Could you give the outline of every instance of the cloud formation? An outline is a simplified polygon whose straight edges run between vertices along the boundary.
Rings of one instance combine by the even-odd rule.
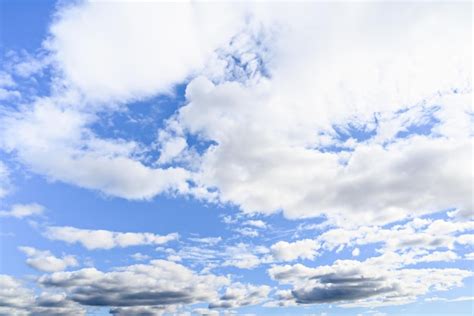
[[[63,241],[67,243],[79,243],[88,249],[110,249],[116,247],[127,247],[141,245],[160,245],[175,240],[180,236],[176,233],[172,233],[164,236],[148,233],[117,232],[104,230],[95,230],[83,229],[67,226],[52,226],[47,228],[44,234],[48,239]]]
[[[462,280],[472,275],[471,271],[456,269],[391,269],[387,270],[379,267],[369,261],[364,262],[352,260],[337,260],[333,265],[310,268],[300,264],[295,265],[275,266],[269,269],[269,275],[274,279],[282,283],[294,285],[290,297],[286,297],[287,300],[293,300],[299,304],[340,303],[344,306],[363,306],[361,307],[405,304],[416,300],[418,296],[426,294],[432,290],[443,291],[462,285]]]
[[[19,250],[26,254],[28,258],[27,257],[26,263],[31,267],[37,270],[45,272],[55,272],[64,270],[69,267],[74,267],[78,265],[78,263],[75,257],[70,255],[65,255],[60,258],[52,255],[50,251],[43,251],[36,249],[32,247],[19,247]]]
[[[13,217],[21,219],[26,217],[42,215],[45,209],[42,205],[36,203],[32,203],[30,204],[16,204],[12,205],[10,210],[6,211],[0,211],[0,217]]]
[[[58,272],[40,277],[38,282],[44,286],[64,289],[68,294],[68,298],[81,304],[93,306],[128,307],[151,306],[163,307],[175,305],[189,304],[217,299],[217,290],[224,286],[229,284],[229,280],[225,277],[207,274],[199,275],[179,264],[163,260],[154,260],[147,264],[140,264],[119,268],[111,272],[103,272],[93,268],[88,268],[71,272]]]
[[[43,293],[39,296],[35,296],[33,291],[25,286],[19,280],[7,275],[0,275],[0,315],[5,316],[17,315],[21,316],[25,315],[46,316],[86,315],[86,310],[79,305],[67,299],[64,294]]]

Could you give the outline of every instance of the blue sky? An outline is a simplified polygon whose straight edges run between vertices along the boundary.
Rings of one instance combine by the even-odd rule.
[[[472,9],[470,3],[333,3],[192,3],[1,0],[0,13],[0,256],[0,315],[421,315],[471,315],[473,311],[472,124]]]

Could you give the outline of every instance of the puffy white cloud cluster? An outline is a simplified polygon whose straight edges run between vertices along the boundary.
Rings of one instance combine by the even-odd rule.
[[[91,1],[63,8],[58,12],[58,16],[50,29],[51,38],[45,44],[53,55],[58,67],[63,71],[66,80],[92,102],[122,102],[126,100],[139,99],[160,93],[171,93],[174,85],[180,83],[193,74],[202,70],[218,48],[225,45],[242,26],[244,12],[237,7],[223,4],[196,4],[188,2],[174,3],[154,2],[130,3],[103,3]]]
[[[345,247],[351,247],[372,244],[380,244],[383,249],[394,251],[403,251],[412,249],[421,250],[431,250],[441,248],[454,249],[457,244],[469,244],[469,240],[472,240],[472,234],[464,234],[462,233],[474,231],[474,221],[458,221],[438,219],[436,220],[416,218],[402,225],[395,225],[389,228],[384,228],[377,226],[363,226],[355,228],[338,228],[330,229],[321,234],[317,239],[324,249],[341,251]]]
[[[82,229],[66,226],[52,226],[47,228],[44,234],[46,237],[52,240],[58,240],[70,243],[79,243],[88,249],[110,249],[116,247],[127,247],[141,245],[160,245],[175,240],[180,236],[176,233],[172,233],[167,235],[158,235],[151,233],[117,232],[105,230],[98,230]]]
[[[280,283],[293,285],[292,291],[280,296],[280,299],[301,304],[338,303],[347,307],[353,307],[357,306],[368,307],[405,304],[416,300],[419,296],[424,295],[432,291],[445,291],[462,285],[463,279],[473,275],[469,270],[451,269],[388,269],[383,266],[379,266],[368,260],[364,262],[352,260],[337,260],[334,264],[327,266],[321,266],[314,268],[307,267],[301,264],[280,266],[275,266],[269,269],[269,275]]]
[[[26,263],[33,268],[40,271],[47,272],[55,272],[64,270],[69,267],[74,267],[78,265],[77,259],[71,255],[65,255],[61,258],[56,257],[49,251],[44,251],[36,249],[32,247],[19,247],[19,251],[20,250],[28,256]]]
[[[218,300],[210,303],[209,306],[210,309],[216,309],[220,308],[227,309],[242,307],[244,306],[261,304],[268,299],[268,296],[271,290],[269,286],[264,285],[258,286],[247,284],[236,283],[231,286],[226,288],[224,294],[220,296]]]
[[[70,299],[82,304],[94,306],[114,306],[118,307],[141,306],[161,306],[187,304],[211,300],[217,297],[217,290],[223,286],[229,284],[229,280],[225,277],[210,275],[199,275],[179,264],[163,260],[154,260],[147,264],[138,264],[119,268],[111,272],[102,272],[94,268],[87,268],[70,272],[58,272],[40,277],[38,281],[41,285],[66,289]]]
[[[86,315],[85,310],[80,305],[68,300],[64,294],[50,293],[45,292],[38,296],[36,296],[32,290],[26,287],[19,280],[7,275],[0,275],[0,315],[11,316],[13,315],[18,316],[35,315],[40,316],[48,316]]]
[[[309,239],[305,239],[289,243],[285,241],[280,241],[276,243],[271,246],[271,250],[272,254],[276,260],[289,261],[295,260],[299,258],[312,260],[317,255],[317,251],[320,247],[320,245],[317,241]]]
[[[166,191],[181,191],[185,193],[188,189],[186,182],[189,173],[181,168],[151,168],[146,166],[134,157],[142,150],[136,142],[119,139],[103,139],[95,135],[87,126],[98,120],[94,111],[81,109],[81,98],[71,91],[57,96],[37,98],[29,107],[23,107],[18,111],[10,109],[4,115],[0,116],[0,146],[6,151],[15,155],[18,160],[33,170],[48,177],[49,179],[62,181],[82,187],[101,191],[109,195],[113,195],[131,199],[142,199],[149,198]]]
[[[92,268],[59,273],[78,263],[73,256],[56,257],[50,252],[22,246],[31,267],[46,272],[56,272],[39,278],[40,285],[62,289],[65,293],[36,296],[13,277],[0,276],[0,314],[79,315],[86,313],[78,304],[110,307],[113,315],[158,315],[179,310],[180,306],[208,302],[211,309],[223,309],[265,303],[270,292],[268,285],[232,284],[229,278],[207,273],[217,266],[252,270],[263,264],[274,264],[269,270],[270,277],[291,289],[279,289],[272,305],[336,303],[346,306],[370,306],[408,303],[425,294],[458,286],[473,273],[464,270],[416,268],[415,264],[438,261],[473,260],[473,252],[462,254],[456,250],[473,244],[472,199],[472,38],[470,5],[462,3],[267,3],[223,4],[144,2],[106,2],[85,1],[59,7],[43,46],[45,56],[35,59],[28,55],[12,67],[18,76],[34,76],[49,67],[51,76],[50,95],[25,96],[11,74],[0,72],[0,149],[33,172],[61,181],[127,199],[150,199],[159,194],[169,193],[238,206],[245,214],[282,212],[289,219],[327,217],[330,229],[313,238],[275,241],[272,245],[257,245],[243,242],[229,243],[219,237],[192,238],[181,249],[163,249],[169,261],[157,260],[105,272]],[[128,103],[162,94],[173,95],[176,84],[185,84],[185,99],[159,128],[145,131],[157,137],[152,145],[133,138],[104,138],[94,128],[106,114],[125,109]],[[142,245],[162,245],[178,238],[177,234],[163,235],[50,226],[44,234],[48,239],[80,244],[89,249],[108,249]],[[363,261],[339,260],[328,266],[274,265],[281,261],[313,260],[324,252],[338,252],[351,247],[354,258],[363,254],[365,245],[376,245],[380,255]],[[254,218],[238,222],[229,217],[226,221],[237,225],[232,229],[243,237],[261,237],[270,225]],[[18,204],[0,212],[1,217],[23,218],[43,214],[44,208],[37,204]],[[0,161],[0,199],[10,191],[9,170]],[[417,217],[450,208],[449,219],[428,220]],[[177,261],[204,266],[199,275]],[[148,254],[134,253],[134,260],[149,260]],[[382,225],[408,219],[407,223],[388,226]],[[197,149],[195,139],[209,146]],[[3,106],[14,99],[15,107]],[[198,313],[215,313],[207,308]]]
[[[456,207],[464,214],[472,212],[471,123],[471,84],[470,12],[465,3],[451,5],[439,3],[407,4],[354,3],[350,4],[295,3],[267,4],[219,4],[114,3],[85,2],[60,8],[50,29],[50,35],[44,46],[54,68],[53,95],[34,99],[33,103],[5,113],[0,120],[0,145],[34,171],[50,178],[130,199],[148,199],[158,194],[172,192],[238,205],[245,212],[282,213],[289,218],[326,216],[339,221],[386,223],[402,219],[412,214],[423,214]],[[120,104],[172,91],[174,85],[187,82],[186,101],[167,121],[166,127],[158,132],[157,147],[162,154],[152,166],[145,162],[148,148],[138,140],[104,139],[96,135],[91,126],[99,120],[98,111],[112,111]],[[188,137],[196,137],[213,145],[200,153],[187,142]],[[175,162],[180,161],[180,167],[156,167]],[[243,234],[259,234],[248,229]]]

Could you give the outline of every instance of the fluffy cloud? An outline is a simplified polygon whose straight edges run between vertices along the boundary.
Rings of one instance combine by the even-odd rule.
[[[150,259],[150,256],[137,252],[139,253],[135,253],[130,256],[133,259],[137,261],[145,261]]]
[[[268,249],[264,247],[252,247],[251,245],[243,243],[238,243],[238,244],[226,247],[224,259],[223,266],[233,266],[242,269],[252,269],[258,266],[262,263],[272,259],[267,256],[263,258],[261,255],[267,253]]]
[[[267,298],[271,290],[270,287],[265,285],[259,286],[248,284],[245,285],[240,283],[236,283],[231,286],[226,288],[225,293],[220,297],[218,301],[213,302],[209,304],[209,308],[213,309],[220,308],[228,309],[231,308],[236,308],[244,306],[260,304],[264,302]]]
[[[405,304],[416,300],[418,296],[424,295],[432,291],[442,291],[461,286],[464,279],[472,275],[471,271],[456,269],[384,269],[368,261],[364,262],[349,260],[339,260],[330,266],[322,266],[315,268],[309,268],[300,264],[295,265],[275,266],[269,269],[270,276],[281,283],[294,285],[290,296],[285,298],[300,304],[339,303],[348,307],[360,306],[369,307],[384,305],[394,305]]]
[[[267,227],[267,225],[264,221],[260,220],[248,220],[243,223],[245,225],[252,226],[254,227],[263,229]]]
[[[281,211],[289,218],[325,216],[355,224],[368,222],[381,224],[403,219],[412,214],[423,214],[456,207],[463,215],[472,210],[471,191],[471,82],[470,17],[464,4],[449,6],[442,4],[393,4],[389,6],[374,3],[325,6],[319,3],[277,4],[269,11],[266,4],[229,5],[134,3],[111,4],[85,2],[59,9],[45,45],[59,78],[54,78],[54,95],[41,98],[0,120],[1,146],[36,172],[54,179],[130,199],[147,199],[166,192],[194,195],[198,198],[236,204],[245,212],[273,213]],[[145,164],[143,145],[132,141],[99,138],[89,127],[100,119],[96,112],[116,110],[115,104],[170,92],[175,84],[187,81],[186,102],[166,122],[166,127],[158,132],[159,164],[181,161],[181,167],[157,168]],[[212,145],[198,152],[187,139],[196,137]],[[433,22],[443,20],[449,27]],[[257,232],[246,230],[247,235]]]
[[[325,215],[329,217],[349,221],[384,223],[402,219],[414,212],[421,214],[449,208],[472,209],[470,194],[470,154],[471,142],[468,138],[452,139],[417,136],[402,138],[388,144],[369,142],[358,144],[352,151],[328,152],[311,148],[311,143],[294,137],[304,132],[300,129],[289,132],[283,128],[300,127],[299,123],[268,119],[268,113],[280,113],[287,119],[288,113],[283,109],[275,112],[275,105],[270,97],[273,90],[264,83],[254,91],[248,91],[246,87],[235,83],[227,83],[216,86],[205,79],[199,78],[188,84],[187,97],[190,102],[179,110],[178,120],[189,130],[217,143],[209,148],[203,157],[202,169],[198,179],[207,186],[219,188],[221,201],[237,203],[243,211],[271,213],[281,209],[288,218],[299,218]],[[456,162],[449,158],[456,152]],[[308,134],[316,134],[316,126]],[[313,146],[317,147],[315,138]]]
[[[198,275],[184,266],[172,262],[161,260],[152,260],[148,265],[140,264],[119,268],[111,272],[104,272],[91,268],[70,272],[58,272],[40,277],[38,281],[44,286],[61,288],[66,290],[70,299],[81,304],[95,306],[129,307],[150,306],[165,307],[214,300],[218,298],[217,290],[223,286],[229,284],[229,280],[225,277],[210,275]]]
[[[211,245],[215,245],[222,241],[222,237],[190,237],[192,238],[187,238],[191,241],[204,244]]]
[[[160,245],[176,239],[180,236],[175,233],[168,234],[163,236],[150,233],[115,232],[104,230],[94,230],[82,229],[65,226],[51,226],[53,227],[48,227],[44,235],[51,240],[58,240],[70,243],[79,243],[88,249],[110,249],[116,247],[127,247],[141,245]]]
[[[320,246],[315,240],[308,239],[304,239],[290,243],[284,241],[280,241],[271,246],[271,252],[276,260],[287,261],[291,261],[295,260],[299,258],[312,260],[315,257]]]
[[[66,255],[61,258],[56,257],[52,255],[50,251],[43,251],[30,247],[19,247],[20,250],[28,256],[26,263],[33,268],[40,271],[47,272],[55,272],[64,270],[68,267],[73,267],[79,265],[75,257],[70,255]]]
[[[175,4],[158,2],[136,3],[119,3],[111,4],[90,1],[73,6],[68,6],[60,10],[56,19],[50,29],[51,37],[46,43],[47,49],[51,51],[57,64],[64,73],[66,79],[76,87],[91,101],[120,101],[141,98],[159,93],[171,93],[173,85],[181,82],[204,67],[216,49],[226,44],[239,29],[243,18],[243,11],[238,8],[222,4],[215,5],[190,3],[186,2]]]
[[[24,316],[22,315],[52,316],[85,315],[85,309],[81,307],[77,304],[66,299],[64,294],[43,293],[39,296],[35,296],[33,291],[27,288],[18,280],[10,276],[4,275],[0,275],[0,315],[10,316],[13,315]]]
[[[58,180],[77,185],[82,187],[101,191],[109,195],[118,196],[130,199],[146,199],[166,191],[180,191],[184,193],[188,191],[188,185],[185,181],[189,178],[188,171],[181,168],[151,168],[134,158],[141,150],[139,145],[135,142],[118,139],[103,139],[98,137],[89,129],[89,125],[97,121],[97,115],[92,111],[84,111],[81,107],[80,98],[74,93],[69,92],[51,97],[38,98],[30,107],[18,110],[10,109],[0,118],[0,146],[6,151],[15,155],[17,159],[34,171],[44,175],[53,180]]]
[[[450,219],[442,220],[444,219],[433,220],[416,218],[402,225],[395,225],[390,228],[384,228],[377,226],[361,226],[357,228],[338,228],[330,229],[321,234],[317,239],[325,249],[330,250],[336,249],[341,250],[345,247],[349,246],[373,244],[380,244],[385,248],[391,250],[400,251],[410,249],[429,249],[446,248],[453,249],[456,242],[462,244],[466,242],[469,238],[467,234],[459,235],[461,233],[474,230],[474,221],[454,221]]]
[[[180,109],[174,121],[187,131],[215,143],[204,155],[198,179],[206,186],[219,189],[221,201],[238,204],[243,211],[271,213],[282,210],[287,217],[296,218],[325,215],[351,221],[385,223],[401,219],[414,212],[420,214],[455,207],[465,210],[472,209],[471,192],[470,137],[469,128],[462,128],[457,134],[449,127],[455,122],[469,122],[469,107],[471,75],[462,68],[470,64],[468,41],[468,16],[461,13],[462,6],[448,10],[443,6],[418,7],[394,5],[390,19],[379,20],[386,15],[386,6],[372,5],[335,6],[323,7],[313,3],[297,6],[278,6],[262,18],[256,7],[256,20],[270,23],[277,21],[286,27],[272,34],[277,40],[267,48],[273,56],[256,72],[270,72],[270,76],[242,83],[224,82],[216,85],[205,78],[196,78],[187,86],[186,95],[188,103]],[[423,135],[404,137],[399,136],[412,128],[434,123],[433,131],[438,138]],[[449,22],[456,31],[439,28],[431,22],[441,17]],[[352,130],[371,135],[369,140],[350,139]],[[342,26],[324,18],[315,18],[311,12],[320,17],[336,16],[345,21]],[[451,43],[433,53],[431,48],[439,43]],[[236,59],[247,53],[237,51]],[[439,67],[447,59],[450,65]],[[341,140],[341,134],[346,135],[347,141]],[[432,35],[435,28],[437,36]]]
[[[42,214],[44,210],[44,208],[42,205],[34,203],[30,203],[32,204],[14,204],[9,211],[0,211],[0,217],[8,217],[23,218],[33,216],[37,216]]]
[[[183,246],[176,250],[171,248],[157,248],[157,250],[165,252],[168,260],[188,262],[192,267],[197,265],[203,267],[205,272],[217,267],[235,267],[241,269],[253,269],[263,264],[272,262],[273,259],[268,248],[264,246],[240,242],[235,244],[209,244],[205,246],[201,245],[197,246]]]

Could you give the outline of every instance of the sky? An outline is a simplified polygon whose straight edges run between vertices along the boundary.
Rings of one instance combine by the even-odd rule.
[[[474,273],[472,51],[472,2],[213,2],[0,0],[0,315],[326,315],[473,315]]]

